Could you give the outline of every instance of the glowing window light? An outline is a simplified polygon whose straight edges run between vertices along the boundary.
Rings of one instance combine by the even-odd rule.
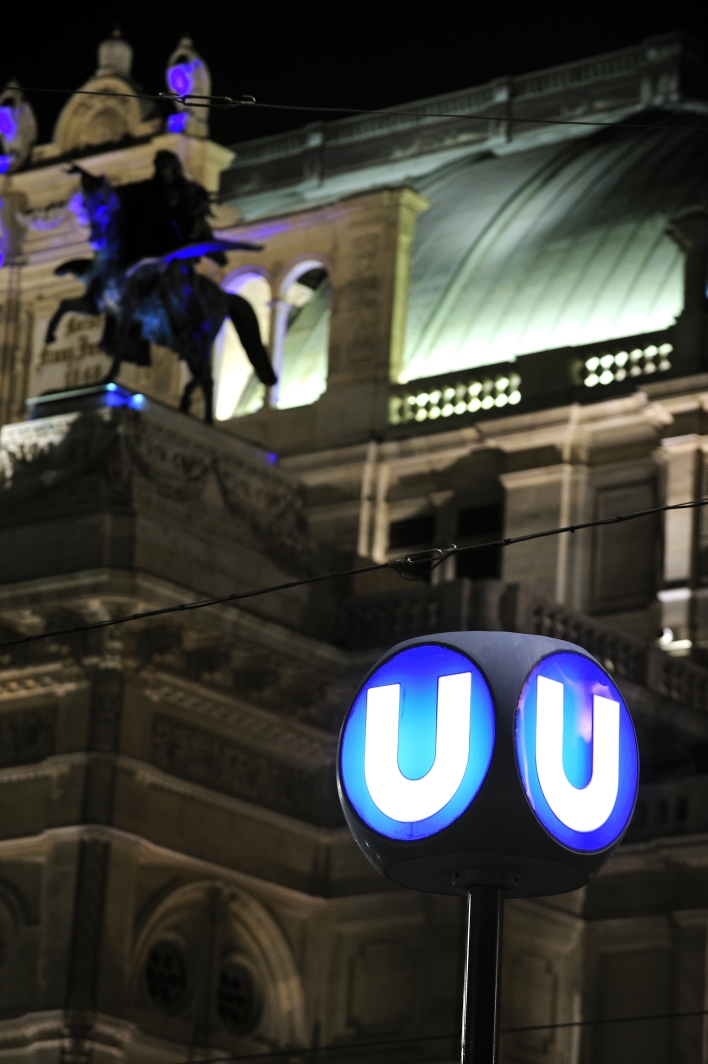
[[[650,345],[645,349],[634,348],[631,352],[621,351],[614,354],[608,353],[601,356],[592,356],[583,362],[587,373],[583,383],[587,387],[594,387],[599,384],[604,385],[625,380],[628,376],[635,377],[661,372],[666,372],[672,368],[669,356],[673,350],[673,345],[666,343],[657,348],[656,345]],[[603,373],[597,373],[601,368]]]
[[[389,398],[389,424],[399,424],[413,420],[420,422],[470,413],[517,404],[522,398],[520,388],[521,378],[517,373],[480,380],[470,380],[431,388],[430,392],[410,393]]]

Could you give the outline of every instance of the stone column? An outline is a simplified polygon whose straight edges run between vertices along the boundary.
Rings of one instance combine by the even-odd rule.
[[[657,593],[662,607],[663,644],[671,653],[686,652],[691,648],[693,621],[692,590],[695,581],[695,542],[696,512],[692,510],[677,510],[664,513],[664,552],[662,572],[663,588]],[[694,434],[663,439],[658,458],[664,465],[665,503],[670,505],[694,499],[696,495],[700,453],[700,437]]]
[[[500,478],[505,490],[505,536],[513,537],[572,524],[574,520],[583,520],[582,513],[586,468],[564,462],[554,465],[503,474]],[[521,583],[529,591],[545,599],[580,607],[584,591],[578,576],[588,568],[579,561],[585,546],[585,538],[581,532],[548,537],[508,547],[504,549],[502,576],[505,581]]]
[[[364,424],[373,431],[385,428],[388,420],[388,384],[398,376],[402,360],[409,280],[410,256],[416,217],[429,204],[420,196],[408,188],[372,193],[348,203],[338,226],[338,254],[334,284],[335,290],[330,329],[329,364],[327,391],[321,401],[327,417],[341,428],[359,432]]]

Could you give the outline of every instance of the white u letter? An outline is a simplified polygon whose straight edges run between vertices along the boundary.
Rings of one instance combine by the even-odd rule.
[[[402,775],[398,763],[400,700],[400,684],[369,688],[367,694],[365,749],[365,779],[371,798],[383,813],[397,821],[414,822],[426,819],[442,809],[454,795],[462,782],[469,758],[471,699],[471,672],[438,677],[435,759],[429,772],[419,779],[411,780]]]
[[[618,792],[619,776],[619,702],[597,695],[593,697],[592,751],[592,773],[589,783],[583,788],[576,788],[567,779],[563,765],[563,708],[564,684],[539,675],[537,682],[536,760],[539,782],[544,795],[553,813],[568,827],[576,831],[589,832],[595,830],[605,823],[614,808]]]

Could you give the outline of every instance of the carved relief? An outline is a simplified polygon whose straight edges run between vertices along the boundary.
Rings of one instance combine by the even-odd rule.
[[[33,367],[30,394],[38,395],[53,389],[71,388],[95,383],[105,376],[110,366],[110,359],[98,348],[103,326],[103,317],[82,317],[75,315],[67,315],[60,325],[58,339],[50,345],[43,344],[36,356]],[[37,326],[43,333],[47,323],[40,321]]]
[[[240,452],[217,449],[139,415],[126,420],[125,433],[131,457],[146,478],[155,483],[160,492],[179,501],[196,500],[205,489],[210,473],[215,472],[225,504],[231,513],[245,522],[256,535],[300,552],[307,552],[311,549],[306,535],[307,529],[301,495],[296,485],[270,466],[255,452],[252,458],[245,448]]]
[[[117,424],[110,420],[109,411],[103,411],[99,414],[80,415],[76,414],[59,415],[34,422],[4,426],[2,432],[2,450],[0,454],[0,491],[21,495],[45,491],[74,481],[92,470],[117,438]]]
[[[157,712],[152,719],[151,761],[165,772],[229,795],[251,801],[298,818],[319,821],[322,817],[322,795],[324,788],[317,774],[302,771],[224,740],[221,736],[189,725]]]
[[[212,476],[216,477],[226,510],[246,525],[259,543],[263,542],[308,556],[311,551],[301,492],[296,484],[266,462],[262,456],[235,441],[230,447],[207,446],[187,420],[175,414],[174,428],[137,412],[104,409],[92,413],[59,415],[28,423],[6,425],[2,430],[0,457],[0,490],[31,494],[71,483],[100,466],[111,490],[124,489],[132,465],[154,485],[160,495],[182,502],[194,502],[201,498]],[[112,445],[125,440],[126,452]]]

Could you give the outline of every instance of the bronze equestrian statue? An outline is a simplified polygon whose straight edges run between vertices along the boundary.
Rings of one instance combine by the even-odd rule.
[[[208,222],[209,202],[207,191],[184,176],[179,158],[169,151],[159,151],[155,158],[155,173],[151,179],[113,188],[105,177],[96,177],[75,166],[71,170],[80,174],[83,209],[88,219],[94,258],[66,261],[54,271],[59,275],[70,273],[82,280],[86,289],[81,297],[62,300],[47,327],[46,343],[54,341],[58,324],[65,313],[106,316],[99,347],[113,359],[105,383],[117,377],[122,362],[150,365],[150,342],[168,347],[186,362],[192,374],[181,398],[180,410],[189,412],[193,390],[199,386],[204,394],[206,422],[213,421],[212,345],[226,317],[230,318],[260,381],[269,387],[277,381],[262,341],[256,316],[250,304],[238,295],[226,293],[194,267],[203,255],[225,265],[227,250],[262,250],[258,245],[216,239]]]

